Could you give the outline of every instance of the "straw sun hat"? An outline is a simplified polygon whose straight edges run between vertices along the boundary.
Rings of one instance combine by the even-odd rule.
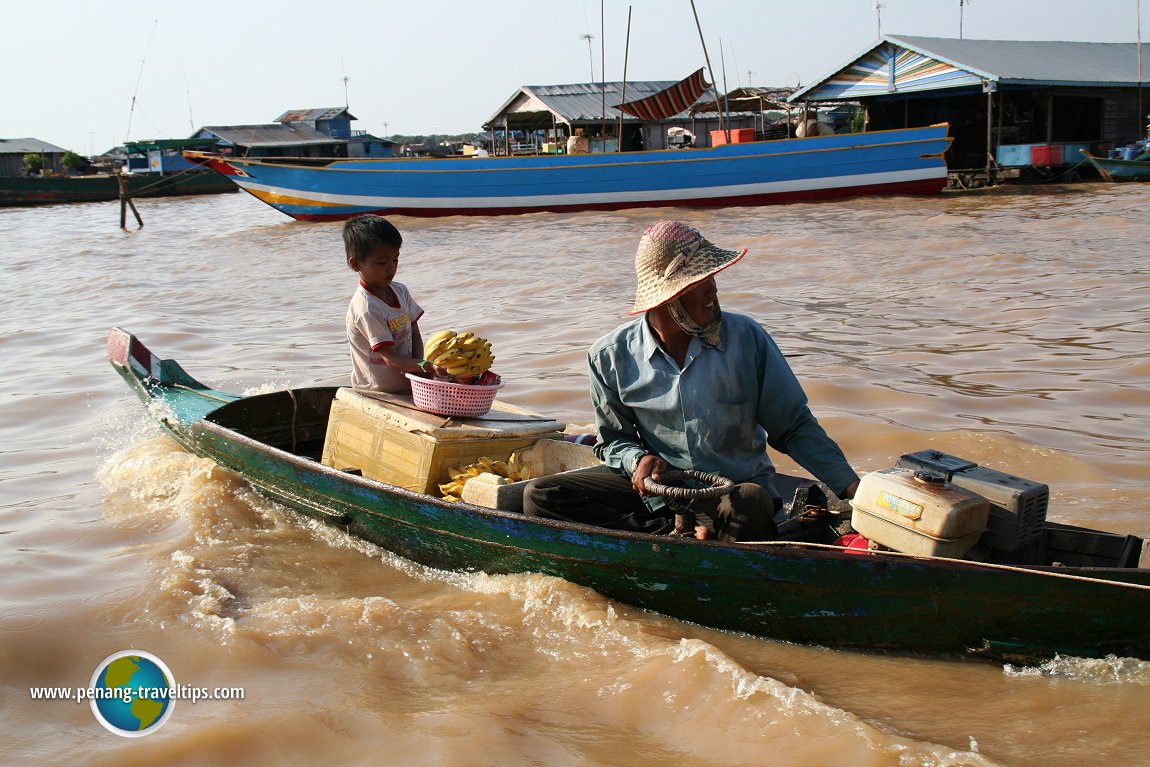
[[[674,221],[662,221],[646,229],[641,239],[636,253],[635,268],[637,282],[636,297],[630,314],[637,314],[659,306],[675,298],[696,284],[738,261],[746,254],[747,250],[736,251],[719,248],[703,237],[696,229]]]

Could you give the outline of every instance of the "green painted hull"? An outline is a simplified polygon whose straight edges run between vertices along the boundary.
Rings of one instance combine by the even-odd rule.
[[[407,558],[436,568],[504,573],[544,573],[582,584],[620,602],[698,624],[798,643],[908,653],[988,655],[1026,661],[1039,660],[1059,652],[1087,656],[1117,655],[1150,658],[1150,569],[1123,568],[1038,568],[1020,569],[897,555],[849,553],[841,549],[783,542],[776,545],[726,544],[621,532],[528,517],[460,503],[450,503],[333,469],[313,459],[321,450],[334,388],[315,388],[244,397],[207,390],[171,361],[155,358],[136,339],[116,329],[108,341],[111,362],[144,401],[164,403],[163,424],[184,447],[242,475],[258,492],[295,510],[326,521]]]
[[[88,202],[119,200],[119,188],[116,176],[100,174],[87,176],[53,177],[0,177],[0,206],[27,206],[69,202]],[[233,183],[212,171],[196,171],[165,176],[145,174],[129,174],[125,176],[129,197],[142,198],[236,192],[237,188]]]
[[[1111,159],[1094,156],[1082,150],[1084,155],[1106,181],[1114,182],[1123,181],[1150,181],[1150,160],[1131,160]]]

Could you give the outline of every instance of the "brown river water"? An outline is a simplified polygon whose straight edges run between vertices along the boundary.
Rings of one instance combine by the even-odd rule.
[[[0,764],[182,765],[263,764],[942,766],[1078,767],[1150,764],[1150,662],[1061,658],[1034,670],[978,661],[846,653],[715,631],[617,605],[587,589],[551,577],[443,573],[411,563],[260,499],[233,475],[184,452],[162,435],[104,357],[107,329],[118,324],[217,389],[252,392],[338,379],[348,372],[342,317],[356,278],[344,265],[339,224],[297,224],[245,195],[138,201],[145,228],[122,232],[116,203],[0,210],[3,277],[0,395]],[[750,255],[718,278],[724,310],[753,314],[773,333],[804,383],[814,410],[860,473],[888,467],[903,453],[932,447],[1051,485],[1051,519],[1150,537],[1150,186],[1094,185],[1016,189],[997,194],[881,199],[707,211],[662,210],[472,219],[394,219],[406,236],[399,275],[426,309],[422,330],[473,329],[492,340],[506,384],[500,398],[582,427],[591,422],[583,355],[594,339],[624,320],[632,297],[632,257],[643,227],[663,217],[681,218],[721,245],[749,247]],[[102,658],[132,647],[163,659],[181,685],[243,688],[243,700],[179,701],[166,725],[144,738],[122,739],[101,728],[86,702],[33,700],[31,687],[85,687]]]

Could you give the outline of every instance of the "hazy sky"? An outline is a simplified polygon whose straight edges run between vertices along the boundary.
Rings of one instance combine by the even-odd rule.
[[[379,135],[476,132],[520,86],[598,81],[605,66],[607,80],[632,80],[670,80],[684,77],[705,63],[690,0],[567,0],[560,2],[513,0],[337,0],[333,2],[285,0],[6,0],[0,7],[4,30],[0,53],[0,138],[34,137],[84,154],[103,151],[128,139],[188,137],[199,126],[269,123],[288,109],[341,106],[347,103],[358,120],[352,127]],[[962,37],[984,39],[1136,42],[1139,0],[965,0],[884,0],[878,13],[872,0],[694,0],[719,87],[725,71],[727,87],[809,84],[854,58],[876,42],[880,25],[886,34],[958,37],[961,11]],[[626,52],[628,8],[631,16],[630,43]]]

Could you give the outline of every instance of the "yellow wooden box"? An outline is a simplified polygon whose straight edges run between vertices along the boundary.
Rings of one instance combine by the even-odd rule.
[[[496,400],[489,412],[479,418],[446,417],[424,412],[414,407],[410,395],[387,394],[340,388],[333,402],[322,457],[323,464],[345,471],[359,471],[362,476],[418,492],[440,495],[438,485],[449,481],[448,468],[466,466],[485,456],[495,460],[507,460],[512,452],[546,438],[561,439],[565,424]]]

